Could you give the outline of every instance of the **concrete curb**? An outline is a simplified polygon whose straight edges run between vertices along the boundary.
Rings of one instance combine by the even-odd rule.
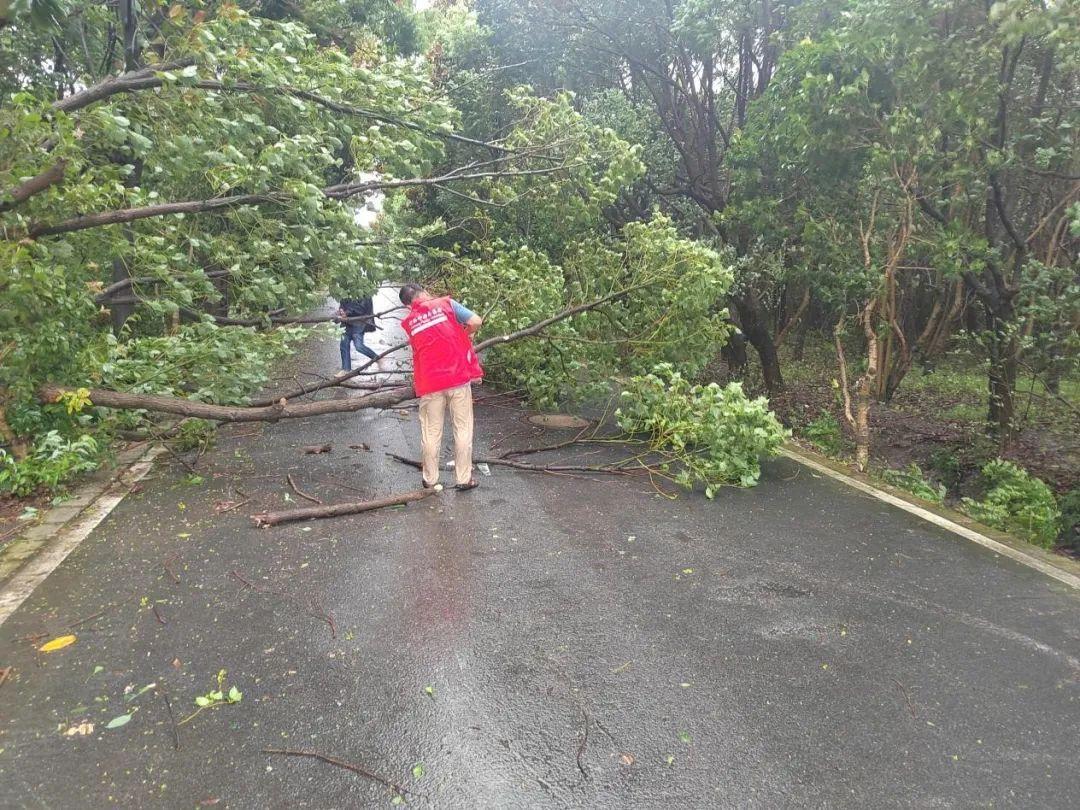
[[[118,464],[106,474],[92,478],[80,487],[73,498],[49,510],[41,522],[30,527],[0,551],[0,625],[4,622],[36,588],[122,500],[134,484],[148,473],[156,457],[164,450],[160,447],[138,447],[120,454],[117,459]]]
[[[890,492],[875,485],[856,473],[836,469],[831,461],[824,458],[815,458],[805,450],[788,445],[780,451],[783,456],[875,498],[903,510],[939,527],[1034,569],[1080,591],[1080,566],[1072,561],[1052,554],[1034,546],[1024,548],[1008,535],[990,530],[959,514],[940,506],[922,503],[912,498]]]

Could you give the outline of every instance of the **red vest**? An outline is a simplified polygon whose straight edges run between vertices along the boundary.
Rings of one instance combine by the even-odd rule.
[[[410,342],[413,354],[413,383],[416,394],[420,396],[460,386],[482,377],[483,372],[469,336],[457,320],[448,297],[422,301],[414,301],[407,316],[401,322]]]

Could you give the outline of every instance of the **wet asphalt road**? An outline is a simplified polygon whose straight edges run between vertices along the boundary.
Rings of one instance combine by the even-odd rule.
[[[1080,599],[1062,584],[784,461],[772,464],[757,489],[666,500],[642,480],[595,481],[495,470],[479,490],[350,518],[256,530],[247,516],[263,508],[302,504],[283,479],[290,471],[301,488],[331,501],[382,495],[415,487],[417,474],[382,455],[385,450],[418,454],[414,410],[227,429],[199,465],[201,484],[165,459],[0,629],[0,666],[14,666],[14,677],[0,688],[0,804],[4,807],[125,807],[344,808],[390,806],[395,792],[371,778],[318,761],[261,753],[266,748],[309,749],[350,762],[408,790],[407,805],[455,808],[1075,806],[1080,790]],[[477,448],[548,443],[567,434],[531,428],[513,406],[479,405]],[[203,712],[175,730],[165,700],[182,722],[223,669],[242,701]],[[49,655],[33,645],[100,611],[76,628],[77,643]],[[331,368],[336,345],[313,347],[314,361]],[[241,499],[252,498],[245,507],[216,515],[214,503]],[[332,442],[331,454],[302,455],[300,446]],[[85,721],[96,726],[87,736],[64,734]],[[131,713],[128,724],[106,731],[109,719]]]

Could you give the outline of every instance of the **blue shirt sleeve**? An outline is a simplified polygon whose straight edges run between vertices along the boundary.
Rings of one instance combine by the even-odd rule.
[[[452,298],[450,302],[457,320],[461,324],[465,324],[470,318],[474,317],[475,313]]]

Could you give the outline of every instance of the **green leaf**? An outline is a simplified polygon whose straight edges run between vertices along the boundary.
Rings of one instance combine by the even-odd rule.
[[[132,714],[123,714],[112,719],[105,727],[107,729],[113,729],[121,727],[127,724],[132,718]]]
[[[229,690],[228,695],[228,701],[231,703],[237,703],[241,701],[242,697],[242,693],[236,686],[232,686]]]
[[[420,779],[424,774],[424,767],[422,763],[417,763],[411,768],[412,776],[416,779]]]

